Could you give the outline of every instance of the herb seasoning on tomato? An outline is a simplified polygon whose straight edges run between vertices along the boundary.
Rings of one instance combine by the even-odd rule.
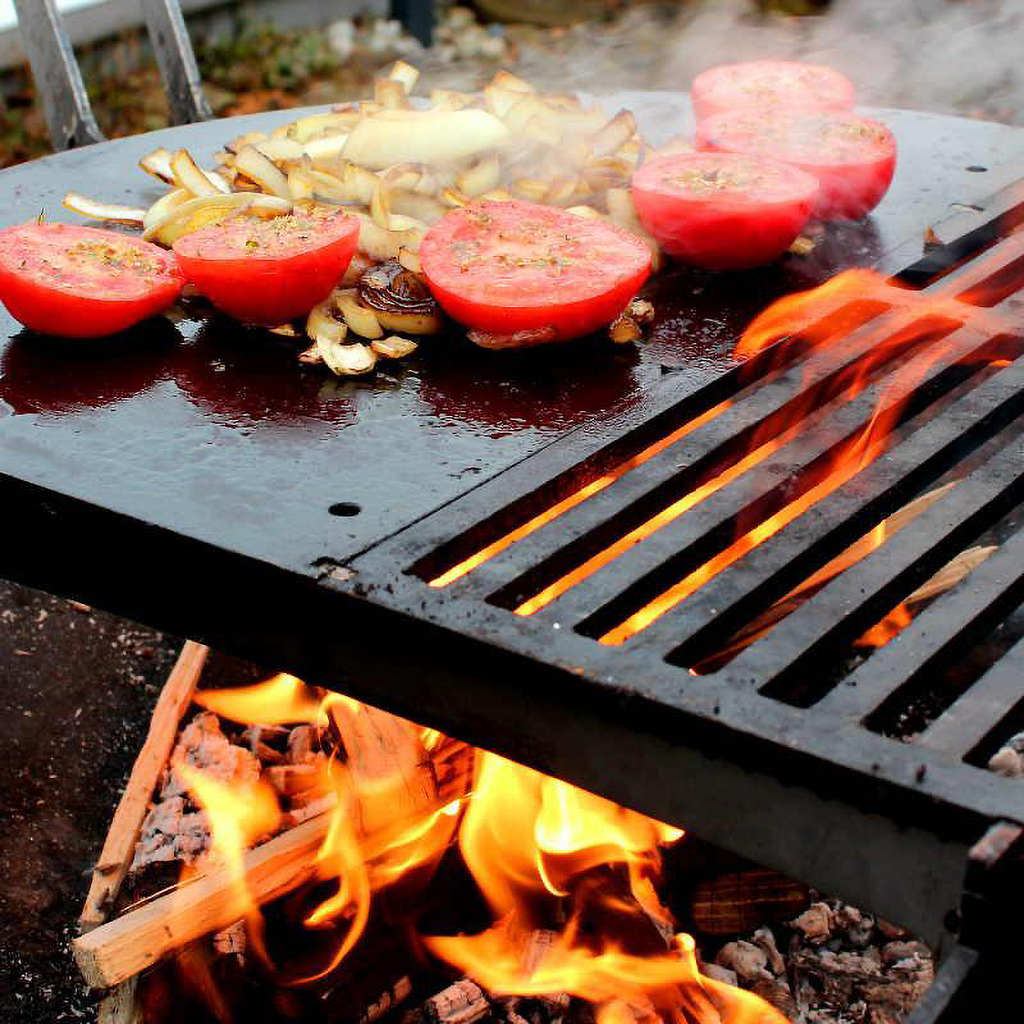
[[[740,155],[712,153],[689,153],[659,158],[644,164],[632,178],[632,194],[640,220],[668,253],[688,264],[715,270],[748,268],[768,263],[786,250],[805,225],[815,205],[819,189],[816,178],[788,165]]]
[[[784,110],[827,111],[843,111],[853,109],[855,87],[844,75],[824,65],[786,61],[761,60],[716,66],[701,73],[694,79],[691,89],[691,99],[697,121],[716,114],[752,108],[780,108]]]
[[[245,323],[273,326],[306,315],[330,294],[349,265],[358,242],[359,220],[335,209],[315,208],[267,219],[241,215],[201,229],[177,240],[173,251],[188,280],[218,308]]]
[[[479,203],[452,211],[430,229],[420,247],[421,268],[437,301],[453,319],[470,328],[505,336],[521,335],[525,344],[565,340],[583,336],[611,323],[622,311],[650,273],[650,251],[640,238],[605,221],[585,219],[557,208],[520,201]]]
[[[112,231],[67,224],[33,222],[0,230],[0,298],[13,317],[26,326],[40,332],[65,337],[97,337],[119,332],[169,307],[177,298],[185,281],[171,254],[152,244]]]
[[[775,159],[800,168],[818,179],[821,189],[814,215],[823,219],[860,219],[875,207],[887,191],[895,169],[896,147],[894,137],[882,123],[851,113],[744,111],[717,115],[700,123],[697,132],[698,148]]]

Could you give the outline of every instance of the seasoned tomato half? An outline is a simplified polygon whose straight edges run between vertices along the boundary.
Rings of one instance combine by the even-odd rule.
[[[537,341],[561,341],[585,335],[611,323],[622,311],[650,273],[650,251],[640,238],[605,221],[585,219],[560,209],[521,201],[479,203],[452,211],[432,227],[420,245],[420,264],[436,300],[453,319],[470,328],[502,335],[535,332]]]
[[[789,110],[845,111],[853,108],[855,91],[852,82],[838,71],[823,65],[787,61],[760,60],[720,65],[704,71],[695,78],[691,87],[691,99],[697,121],[716,114],[752,108],[778,108]]]
[[[896,142],[886,126],[876,121],[851,113],[745,111],[711,117],[697,125],[697,144],[700,149],[738,153],[778,160],[800,168],[818,179],[821,188],[814,216],[824,219],[860,219],[872,210],[885,195],[893,176],[896,159]]]
[[[178,296],[185,281],[172,255],[156,246],[118,232],[67,224],[33,222],[0,230],[0,299],[14,318],[35,331],[65,337],[97,337],[119,332],[169,307]]]
[[[347,268],[356,249],[359,233],[359,220],[339,210],[318,209],[265,219],[242,215],[201,229],[176,241],[173,251],[187,279],[218,308],[245,323],[273,326],[307,314],[330,294]]]
[[[815,205],[819,189],[817,180],[808,174],[778,162],[740,155],[712,153],[690,153],[659,158],[643,165],[632,178],[632,194],[640,220],[668,253],[688,264],[715,270],[748,268],[768,263],[785,251],[804,227]]]

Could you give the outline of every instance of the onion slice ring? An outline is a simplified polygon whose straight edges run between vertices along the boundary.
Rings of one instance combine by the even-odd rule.
[[[63,197],[62,205],[69,210],[91,219],[142,226],[146,213],[144,209],[115,204],[101,202],[81,195],[75,192],[69,192]]]

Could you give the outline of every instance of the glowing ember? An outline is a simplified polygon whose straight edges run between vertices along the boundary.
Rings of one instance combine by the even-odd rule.
[[[344,742],[330,759],[324,782],[338,797],[316,863],[316,874],[334,889],[303,916],[303,925],[337,936],[327,961],[298,980],[285,971],[279,975],[291,984],[309,982],[335,971],[366,931],[377,892],[430,872],[456,836],[462,858],[491,909],[494,924],[478,935],[423,936],[426,949],[497,996],[577,997],[592,1003],[600,1024],[655,1024],[656,1020],[702,1024],[777,1024],[784,1018],[759,998],[704,977],[699,971],[692,938],[674,932],[672,917],[656,896],[661,846],[681,839],[683,831],[490,753],[477,750],[475,779],[469,796],[440,804],[417,786],[417,761],[446,738],[336,694],[314,701],[317,692],[291,677],[277,677],[260,686],[200,693],[200,703],[237,722],[321,722]],[[184,779],[212,822],[215,857],[232,865],[233,898],[268,972],[276,971],[262,946],[260,909],[247,890],[243,859],[247,847],[276,828],[280,812],[271,788],[214,785],[191,769]]]

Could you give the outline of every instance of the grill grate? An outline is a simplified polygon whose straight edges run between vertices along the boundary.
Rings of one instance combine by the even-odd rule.
[[[466,676],[461,698],[396,696],[434,712],[438,721],[495,745],[472,701],[475,667],[496,675],[509,730],[499,749],[690,827],[697,833],[910,924],[933,941],[947,941],[969,848],[994,820],[1024,821],[1024,790],[977,767],[980,748],[1024,716],[1024,639],[967,684],[943,684],[943,673],[1024,601],[1024,531],[1016,532],[1024,479],[1024,237],[999,231],[1020,221],[1017,205],[998,223],[976,233],[973,252],[957,241],[942,264],[934,251],[900,281],[878,281],[854,298],[839,290],[819,301],[794,338],[762,351],[709,385],[680,395],[669,378],[640,417],[568,436],[352,561],[353,578],[332,585],[426,623],[448,661],[446,680]],[[857,639],[964,549],[990,539],[996,529],[999,545],[953,589],[935,598],[890,642],[866,656]],[[944,487],[879,547],[784,606],[752,643],[715,662],[716,653],[915,499]],[[886,723],[931,687],[948,690],[917,736],[890,736]],[[569,720],[575,714],[622,749],[607,757],[574,749]],[[524,735],[526,694],[535,714],[551,713],[550,744],[538,748],[536,724]],[[869,455],[834,477],[837,452]],[[679,795],[680,770],[710,795]],[[507,664],[480,657],[479,641],[509,658]],[[631,619],[658,600],[660,615]],[[630,778],[630,761],[649,778]]]

